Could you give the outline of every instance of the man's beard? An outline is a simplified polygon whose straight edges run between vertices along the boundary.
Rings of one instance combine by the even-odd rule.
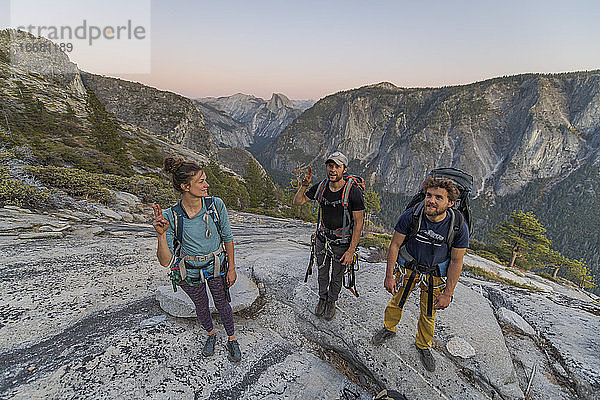
[[[432,217],[436,217],[443,214],[447,211],[448,208],[447,207],[441,210],[440,210],[437,208],[436,208],[432,211],[428,211],[428,209],[426,207],[425,210],[424,209],[426,215]]]

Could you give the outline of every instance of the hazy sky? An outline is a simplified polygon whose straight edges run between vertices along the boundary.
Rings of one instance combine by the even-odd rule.
[[[316,99],[338,91],[384,81],[407,87],[463,84],[498,76],[532,72],[555,72],[600,69],[600,1],[458,1],[284,1],[176,1],[151,1],[151,52],[150,73],[120,76],[191,97],[220,96],[241,92],[267,98],[275,91],[296,99]],[[94,69],[75,59],[81,69]]]

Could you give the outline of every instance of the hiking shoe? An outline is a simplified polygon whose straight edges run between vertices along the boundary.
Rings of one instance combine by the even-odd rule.
[[[435,371],[435,361],[431,352],[429,348],[423,349],[421,349],[417,347],[417,349],[419,353],[421,361],[427,371],[431,372]]]
[[[336,310],[335,303],[335,301],[327,301],[325,305],[325,309],[323,314],[323,318],[327,320],[331,320],[334,318]]]
[[[380,330],[376,332],[374,336],[372,337],[371,342],[374,345],[378,346],[382,344],[388,339],[397,334],[394,332],[389,330],[384,327]]]
[[[318,317],[322,317],[325,311],[326,301],[327,300],[319,299],[315,309],[315,315]]]
[[[239,362],[241,359],[241,352],[237,340],[227,341],[226,347],[228,352],[228,359],[232,362]]]
[[[213,355],[215,350],[216,336],[218,335],[214,334],[211,334],[213,335],[209,335],[205,343],[204,347],[202,351],[202,355],[205,357],[208,357]]]

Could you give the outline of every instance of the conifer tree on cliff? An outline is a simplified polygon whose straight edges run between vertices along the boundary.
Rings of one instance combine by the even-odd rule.
[[[373,223],[372,218],[373,216],[381,211],[381,197],[371,186],[364,194],[364,201],[366,218],[365,220],[365,224],[368,225]]]
[[[537,254],[544,254],[548,252],[551,242],[546,236],[546,230],[541,224],[532,212],[515,211],[511,212],[509,219],[499,224],[490,235],[491,239],[511,255],[508,267],[513,267],[518,256],[534,256],[534,259]]]
[[[560,269],[565,267],[569,268],[571,260],[562,255],[560,252],[550,248],[548,248],[547,252],[545,252],[541,255],[542,261],[541,266],[544,268],[549,268],[553,269],[552,276],[555,280],[558,278],[558,273]]]
[[[244,175],[244,178],[249,189],[250,202],[251,208],[257,208],[263,206],[265,185],[263,183],[263,178],[262,173],[258,164],[254,160],[250,159],[246,166],[246,171]]]
[[[569,275],[571,278],[571,280],[577,284],[579,288],[584,289],[592,288],[597,287],[597,282],[596,284],[597,277],[592,274],[590,269],[585,260],[581,259],[582,260],[573,259],[575,260],[569,260]]]

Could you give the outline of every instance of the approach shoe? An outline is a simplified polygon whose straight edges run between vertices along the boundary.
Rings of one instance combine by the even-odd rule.
[[[336,309],[335,305],[335,301],[327,301],[325,307],[324,313],[323,314],[323,318],[329,321],[333,319],[335,315]]]
[[[423,349],[421,349],[417,347],[417,349],[419,353],[421,361],[427,371],[432,372],[436,371],[435,370],[435,361],[431,352],[429,348]]]
[[[318,317],[322,317],[325,311],[326,301],[327,300],[319,299],[315,309],[315,315]]]
[[[216,336],[218,336],[215,334],[211,334],[213,335],[209,335],[205,343],[202,352],[203,357],[208,357],[213,355],[215,351]]]
[[[385,328],[385,327],[380,330],[376,332],[374,336],[372,337],[371,342],[374,345],[378,346],[382,344],[388,339],[395,335],[396,335],[396,333]]]
[[[241,352],[237,340],[227,341],[226,347],[228,352],[228,359],[232,362],[239,362],[241,359]]]

